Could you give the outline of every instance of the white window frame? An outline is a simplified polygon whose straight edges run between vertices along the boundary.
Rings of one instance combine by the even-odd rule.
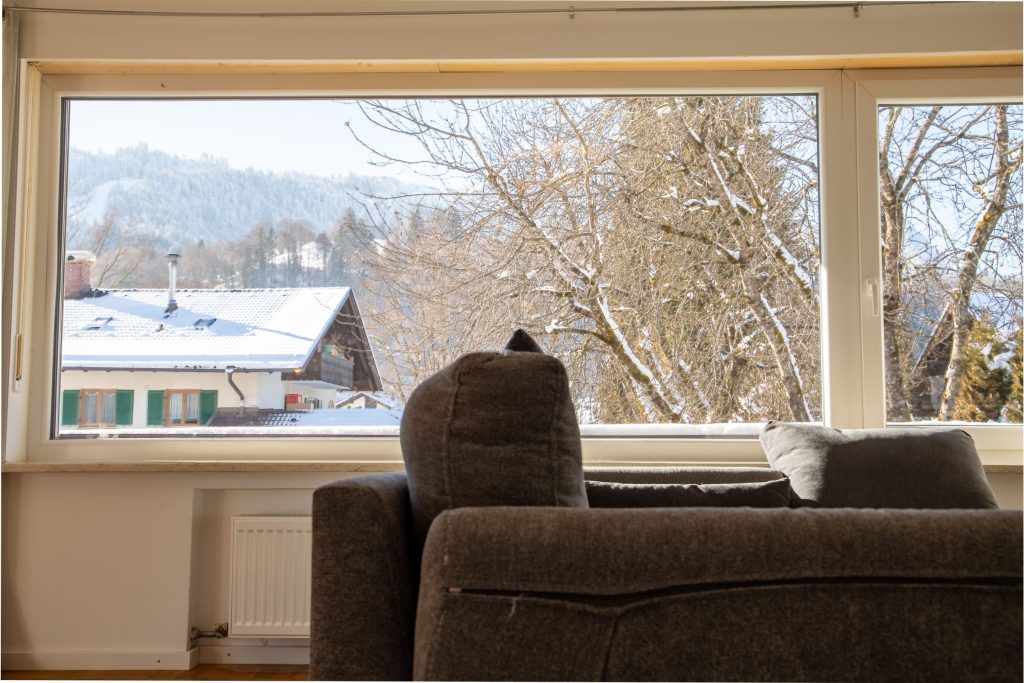
[[[883,331],[883,317],[881,313],[882,231],[880,217],[878,150],[878,107],[890,104],[918,105],[1022,102],[1021,70],[1017,68],[996,69],[874,70],[858,70],[846,72],[854,85],[857,136],[863,143],[858,145],[858,203],[862,284],[862,327],[861,346],[863,357],[864,427],[888,427],[887,417]],[[971,434],[987,465],[1022,465],[1022,430],[1021,426],[946,422],[945,425],[961,426]]]
[[[60,176],[61,103],[63,97],[318,97],[563,95],[812,94],[818,95],[821,240],[822,405],[824,423],[839,428],[884,427],[884,383],[881,364],[881,327],[871,319],[868,281],[879,272],[877,155],[876,114],[878,96],[916,97],[922,82],[952,98],[1020,99],[1020,67],[845,72],[834,70],[666,73],[662,72],[571,73],[259,74],[229,75],[203,74],[108,75],[74,76],[44,73],[45,66],[24,64],[22,68],[19,166],[14,247],[20,258],[14,276],[13,335],[22,335],[24,377],[8,395],[7,461],[67,462],[147,460],[287,460],[290,453],[302,453],[302,459],[380,464],[402,461],[397,437],[269,438],[54,439],[50,435],[55,373],[60,372],[55,357]],[[630,428],[584,430],[584,460],[589,464],[766,464],[759,442],[750,438],[689,438],[672,435],[672,425],[647,425]],[[1021,427],[970,426],[986,464],[1021,465]]]

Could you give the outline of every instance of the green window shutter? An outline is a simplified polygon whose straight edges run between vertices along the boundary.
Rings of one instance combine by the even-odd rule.
[[[147,398],[147,426],[162,426],[164,423],[164,391],[160,390],[149,390]]]
[[[217,394],[219,393],[215,390],[202,390],[200,393],[200,408],[199,425],[205,425],[211,419],[215,412],[217,407]]]
[[[199,423],[204,426],[217,411],[217,389],[203,389],[199,394]]]
[[[73,426],[78,424],[79,420],[79,390],[64,390],[62,398],[61,421],[61,426]]]
[[[115,399],[116,413],[115,424],[120,425],[131,426],[133,421],[133,410],[134,394],[133,390],[117,390]]]

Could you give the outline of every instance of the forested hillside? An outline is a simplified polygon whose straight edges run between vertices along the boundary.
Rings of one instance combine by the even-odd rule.
[[[90,249],[90,228],[111,217],[136,236],[151,238],[159,248],[182,247],[200,242],[240,239],[256,225],[286,219],[306,223],[313,232],[328,231],[348,208],[358,214],[391,212],[395,202],[376,198],[416,193],[417,189],[388,177],[342,176],[331,178],[294,173],[282,174],[230,168],[224,160],[209,158],[197,160],[181,158],[141,145],[107,154],[70,150],[68,205],[69,249]]]

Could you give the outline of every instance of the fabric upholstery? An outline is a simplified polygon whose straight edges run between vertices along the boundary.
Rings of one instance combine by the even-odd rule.
[[[687,467],[587,467],[584,471],[585,480],[591,481],[648,484],[714,484],[760,482],[782,479],[785,475],[775,470],[764,467],[705,467],[689,466]]]
[[[771,422],[763,430],[760,437],[770,464],[790,478],[794,491],[803,504],[830,507],[925,508],[998,508],[970,435],[961,429],[923,430],[916,429],[840,430],[813,425]]]
[[[466,506],[507,505],[587,506],[587,498],[583,483],[581,447],[577,420],[570,396],[565,367],[554,357],[528,349],[540,347],[520,330],[503,353],[470,353],[420,384],[408,400],[401,423],[401,446],[408,474],[414,526],[418,539],[424,538],[432,520],[443,510]]]
[[[957,680],[1021,680],[1021,515],[1012,512],[824,509],[552,509],[498,507],[452,510],[437,519],[426,544],[417,622],[414,673],[419,680],[945,680],[954,672]]]
[[[789,507],[792,493],[789,480],[785,478],[767,482],[719,484],[643,484],[604,482],[585,480],[589,507],[614,508],[639,507],[738,507],[742,506],[762,508],[771,507]]]
[[[311,680],[408,680],[412,673],[414,620],[418,580],[418,555],[414,547],[405,473],[367,475],[341,480],[315,490],[313,498],[310,675]]]

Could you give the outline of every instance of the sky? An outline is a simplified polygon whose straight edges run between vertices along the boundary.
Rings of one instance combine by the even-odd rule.
[[[365,121],[354,101],[328,100],[73,100],[70,109],[70,143],[72,147],[94,152],[111,153],[118,149],[142,144],[176,156],[197,159],[205,155],[225,159],[232,168],[284,172],[292,171],[322,176],[343,175],[386,175],[410,182],[424,183],[423,177],[406,167],[394,164],[384,168],[371,165],[372,155],[357,142],[345,125],[348,121],[361,138],[374,145],[383,145],[391,151],[399,151],[394,136],[383,133]],[[415,151],[408,147],[405,152],[411,154]]]

